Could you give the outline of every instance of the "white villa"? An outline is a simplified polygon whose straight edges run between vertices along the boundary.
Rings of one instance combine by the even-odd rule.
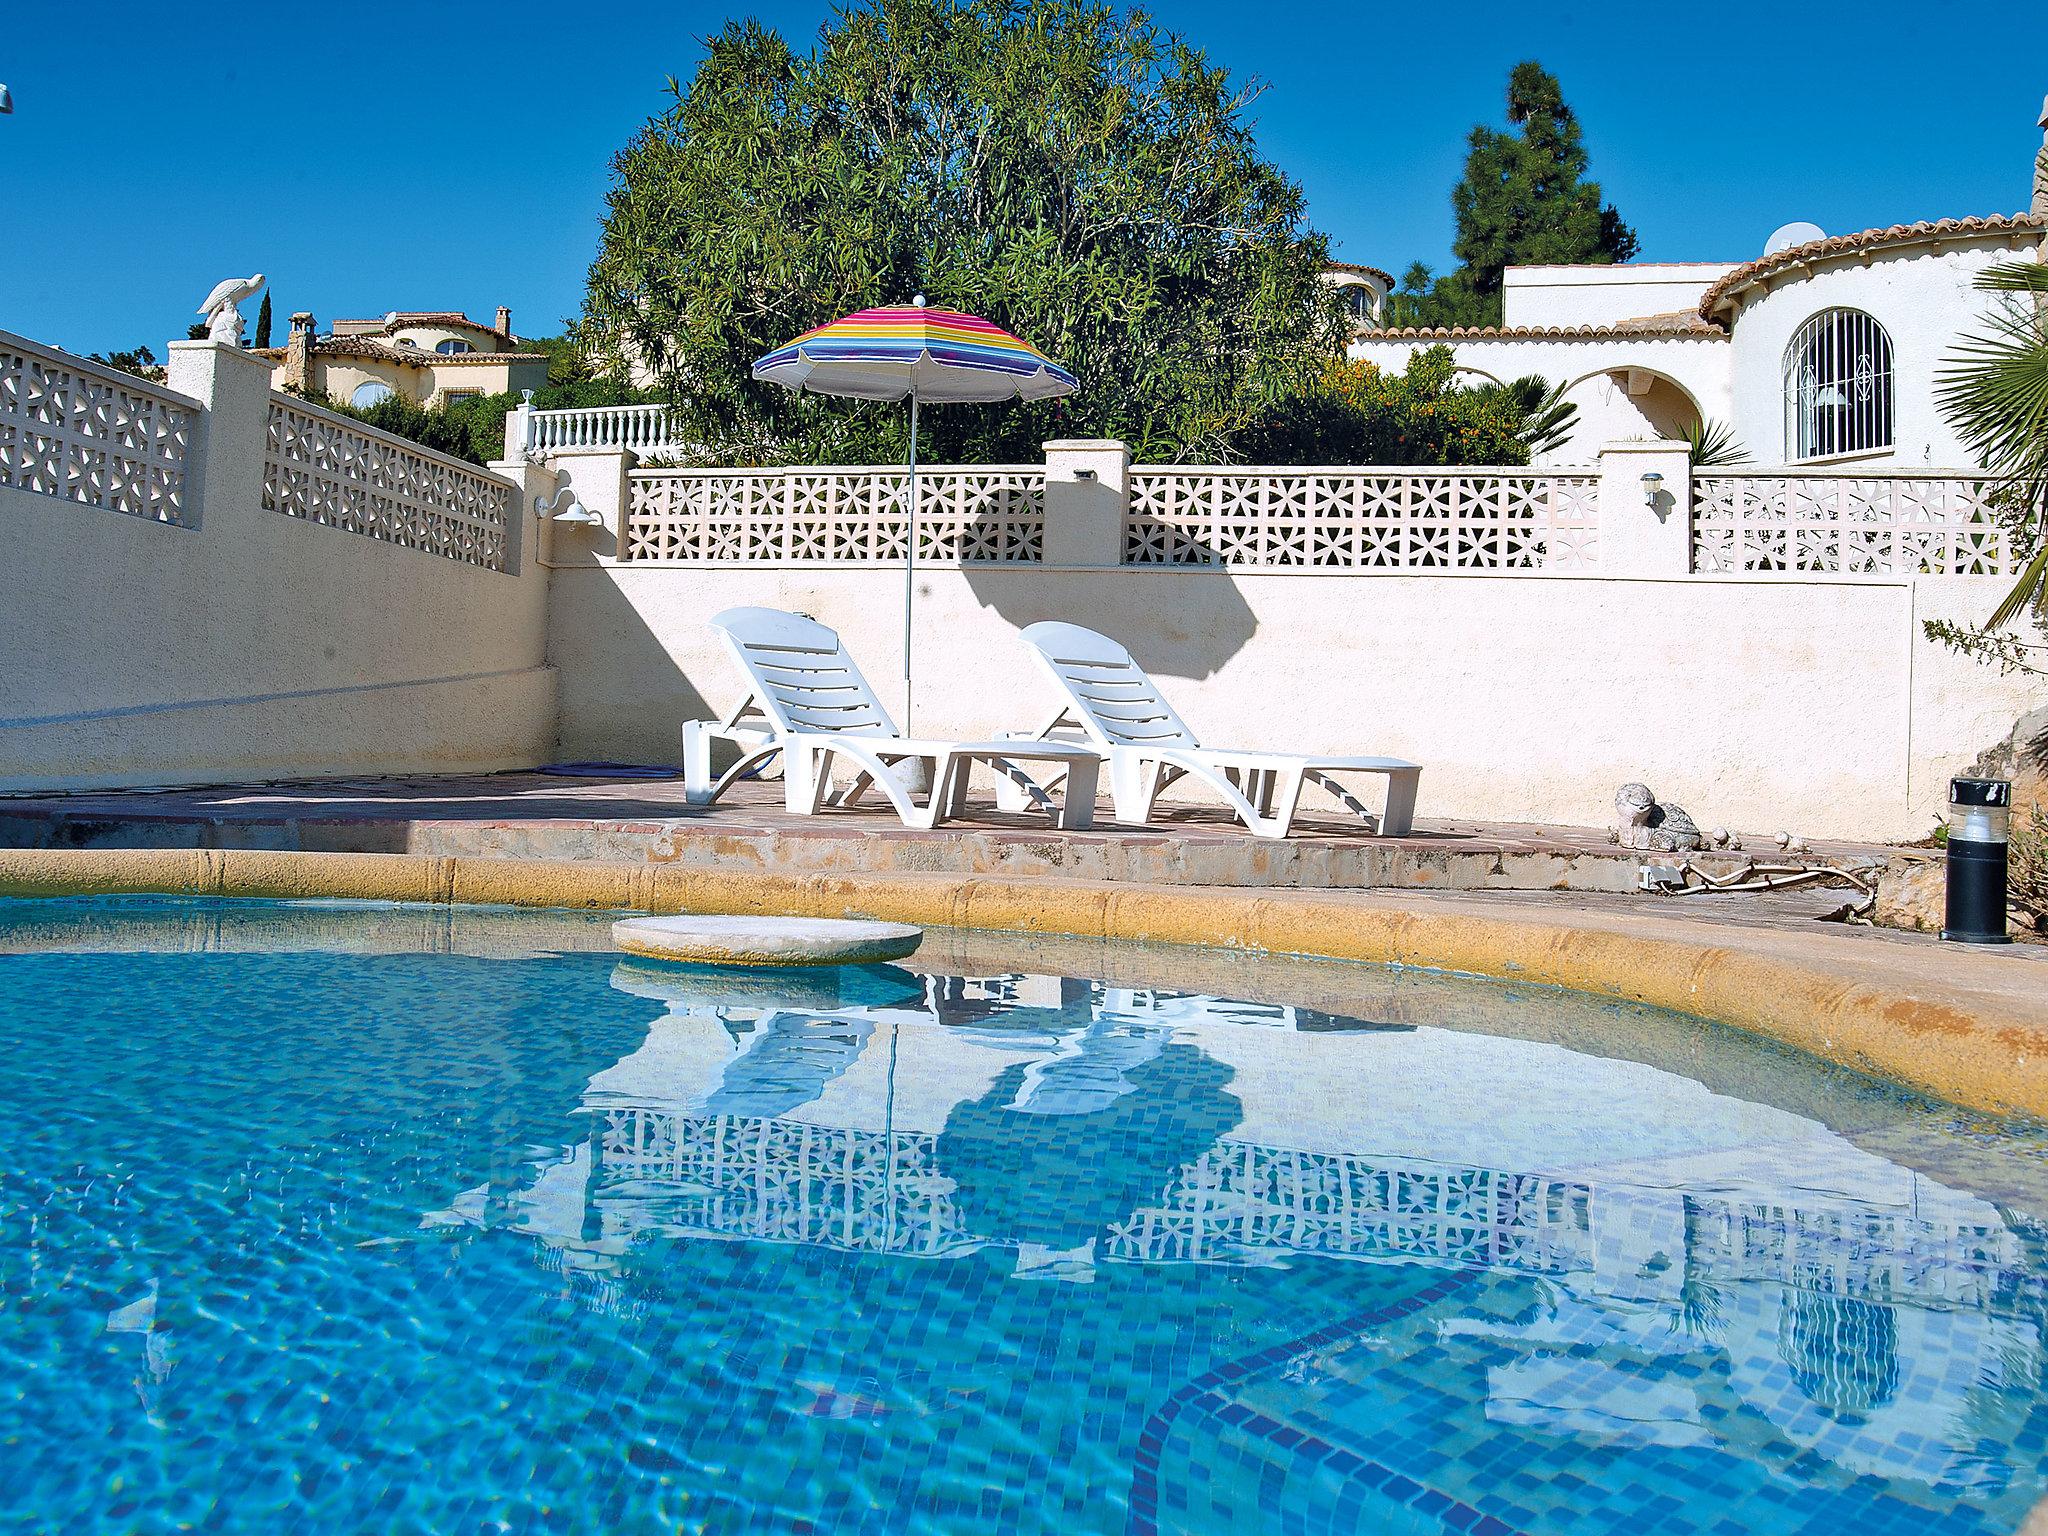
[[[1675,438],[1702,422],[1728,424],[1741,447],[1757,465],[1958,466],[1973,460],[1935,407],[1935,376],[1954,344],[1996,301],[1971,287],[1985,267],[2035,254],[2048,238],[2048,207],[2030,213],[1941,219],[1828,237],[1812,225],[1787,225],[1754,261],[1510,267],[1505,274],[1504,325],[1484,328],[1359,330],[1349,355],[1397,370],[1427,345],[1450,344],[1463,373],[1501,381],[1532,374],[1565,384],[1580,414],[1571,436],[1539,463],[1591,463],[1602,444],[1634,438]]]
[[[1830,236],[1814,224],[1791,222],[1772,234],[1754,260],[1511,266],[1504,273],[1503,324],[1487,328],[1388,328],[1383,324],[1393,280],[1377,267],[1331,262],[1324,279],[1341,290],[1356,326],[1348,356],[1399,371],[1424,347],[1449,345],[1464,376],[1500,382],[1533,374],[1563,385],[1579,413],[1570,435],[1536,462],[1553,465],[1590,464],[1604,445],[1633,440],[1673,440],[1704,424],[1723,424],[1753,465],[1890,468],[1959,467],[1974,461],[1936,408],[1936,381],[1944,359],[1998,301],[1972,287],[1986,267],[2032,256],[2048,261],[2048,146],[2035,165],[2030,212],[1937,219]],[[2048,131],[2048,101],[2039,122]]]
[[[273,365],[273,386],[321,399],[338,399],[361,409],[395,396],[429,408],[480,395],[541,388],[546,382],[548,358],[545,352],[525,350],[511,331],[510,309],[499,306],[494,323],[487,325],[458,312],[391,312],[376,318],[335,320],[330,334],[319,335],[312,313],[294,313],[286,347],[260,349],[251,353]]]

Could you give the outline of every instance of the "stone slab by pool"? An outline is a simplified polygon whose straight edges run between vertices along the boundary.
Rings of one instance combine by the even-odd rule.
[[[924,931],[913,925],[843,918],[702,914],[625,918],[611,925],[612,942],[626,953],[657,960],[728,966],[808,967],[870,964],[898,960],[916,952]]]

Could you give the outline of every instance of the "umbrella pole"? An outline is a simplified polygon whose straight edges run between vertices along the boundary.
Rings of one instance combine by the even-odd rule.
[[[903,729],[906,735],[912,735],[912,644],[915,564],[918,528],[918,398],[914,386],[910,394],[910,440],[908,464],[908,526],[906,548],[902,660],[904,688]]]

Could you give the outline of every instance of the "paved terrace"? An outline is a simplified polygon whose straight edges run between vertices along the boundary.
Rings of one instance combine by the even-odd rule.
[[[222,848],[293,851],[414,853],[439,856],[616,859],[786,873],[947,873],[1257,887],[1632,891],[1643,861],[1682,862],[1725,876],[1750,860],[1857,868],[1881,864],[1895,851],[1879,845],[1816,841],[1805,856],[1782,856],[1770,833],[1741,835],[1746,851],[1658,857],[1612,846],[1604,829],[1422,820],[1406,838],[1378,838],[1352,817],[1305,812],[1286,843],[1261,842],[1218,809],[1192,805],[1173,809],[1155,826],[1123,829],[1105,821],[1086,833],[1054,830],[1039,816],[998,812],[978,797],[968,816],[928,832],[903,828],[885,805],[798,818],[783,811],[779,784],[743,781],[716,807],[689,807],[679,778],[625,779],[518,772],[492,775],[282,783],[0,798],[0,848]]]

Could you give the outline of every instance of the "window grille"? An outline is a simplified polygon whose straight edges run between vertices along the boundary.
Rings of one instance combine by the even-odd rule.
[[[1891,339],[1875,318],[1856,310],[1830,309],[1810,317],[1796,334],[1785,355],[1785,448],[1788,461],[1798,462],[1889,447],[1894,439],[1894,369]]]

